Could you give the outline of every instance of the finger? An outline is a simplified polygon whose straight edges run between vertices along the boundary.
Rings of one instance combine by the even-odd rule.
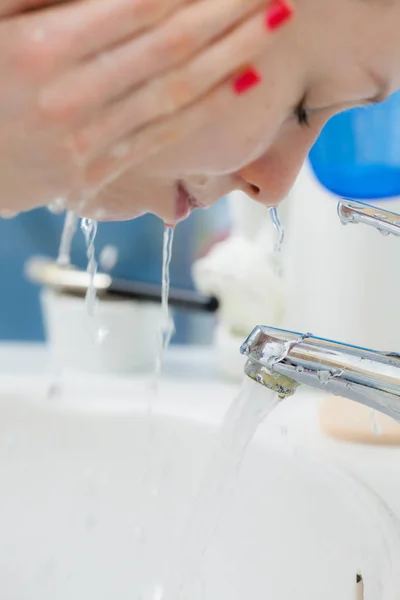
[[[150,83],[128,97],[114,104],[107,110],[97,116],[94,122],[74,134],[73,143],[78,155],[92,159],[101,152],[109,150],[122,139],[126,138],[127,132],[135,132],[147,124],[173,114],[194,103],[204,96],[213,88],[237,71],[239,67],[256,59],[271,45],[274,36],[266,34],[263,21],[263,13],[258,13],[225,38],[217,42],[192,60],[189,64],[166,76]]]
[[[151,157],[188,138],[204,126],[226,114],[227,108],[232,109],[232,81],[228,80],[219,85],[196,103],[159,122],[153,123],[139,132],[123,138],[107,152],[90,162],[84,169],[84,179],[88,188],[93,191],[93,194],[125,173],[128,169],[136,167]],[[240,98],[234,100],[240,103]]]
[[[71,65],[91,55],[104,51],[111,46],[137,33],[162,19],[185,0],[77,0],[75,1],[12,17],[9,22],[8,36],[12,39],[18,34],[22,44],[21,51],[26,54],[28,41],[33,40],[33,53],[39,47],[42,53],[46,50],[51,56],[55,65],[62,66]]]
[[[83,66],[79,65],[71,72],[42,93],[42,102],[54,110],[67,113],[92,110],[107,102],[120,97],[135,86],[188,60],[203,48],[238,24],[265,4],[265,0],[206,0],[201,2],[197,2],[177,12],[164,24],[143,36],[98,56]]]

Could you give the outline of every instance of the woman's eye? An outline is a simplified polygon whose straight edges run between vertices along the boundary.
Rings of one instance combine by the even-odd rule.
[[[295,110],[295,116],[300,126],[309,126],[309,112],[301,103]]]

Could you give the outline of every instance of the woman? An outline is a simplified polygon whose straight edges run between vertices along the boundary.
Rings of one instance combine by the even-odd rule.
[[[207,0],[81,0],[52,6],[45,0],[2,0],[0,78],[0,206],[3,216],[63,198],[79,212],[100,219],[128,219],[151,211],[170,223],[181,220],[196,206],[207,206],[233,189],[240,189],[267,205],[275,204],[287,193],[322,126],[334,114],[353,106],[378,102],[400,87],[400,0],[296,0],[294,7],[283,0]]]

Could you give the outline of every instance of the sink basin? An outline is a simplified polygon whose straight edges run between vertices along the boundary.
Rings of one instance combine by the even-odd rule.
[[[221,419],[236,388],[218,383],[170,378],[162,384],[160,396],[153,406],[154,417],[150,422],[144,382],[114,380],[65,382],[63,395],[47,396],[44,378],[29,378],[17,384],[15,379],[0,389],[0,598],[7,600],[161,600],[162,584],[182,539],[184,527],[213,451]],[[295,449],[278,418],[265,422],[249,447],[218,528],[201,561],[195,565],[189,600],[245,600],[262,597],[277,600],[357,600],[356,575],[362,573],[365,584],[365,600],[393,599],[390,589],[393,561],[398,559],[396,530],[390,526],[390,515],[381,515],[379,506],[359,496],[328,468],[322,471]]]

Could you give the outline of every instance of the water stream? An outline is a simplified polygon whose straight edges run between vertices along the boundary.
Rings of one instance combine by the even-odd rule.
[[[281,253],[284,241],[285,236],[284,229],[281,223],[278,212],[277,207],[269,207],[269,211],[272,222],[275,228],[277,234],[277,238],[276,243],[274,248],[274,252],[278,254]]]
[[[170,268],[172,257],[172,251],[174,236],[174,227],[168,226],[164,226],[163,243],[162,279],[161,313],[160,338],[159,350],[156,363],[156,376],[160,375],[162,365],[162,361],[164,353],[168,347],[174,332],[174,325],[173,320],[170,314],[168,302],[170,286]]]
[[[170,314],[168,301],[169,297],[170,283],[170,269],[175,227],[164,225],[163,241],[162,270],[161,307],[161,312],[158,336],[158,346],[155,361],[154,372],[150,383],[150,387],[148,395],[148,409],[151,415],[153,402],[157,398],[164,354],[169,345],[175,330],[173,320]]]
[[[57,263],[61,266],[70,266],[70,259],[71,247],[73,239],[77,229],[78,219],[78,215],[73,211],[68,211],[66,214],[60,243],[58,256]]]
[[[96,291],[94,283],[94,279],[97,272],[97,262],[95,256],[95,241],[98,225],[97,221],[87,218],[83,218],[81,221],[81,229],[85,238],[88,263],[87,267],[87,271],[90,277],[88,289],[86,295],[86,305],[88,316],[93,316],[95,311],[96,303]]]
[[[276,274],[280,277],[282,274],[282,266],[281,262],[282,260],[281,256],[285,235],[284,229],[281,223],[278,212],[277,207],[270,207],[269,211],[272,222],[276,231],[277,236],[273,251],[276,261]]]
[[[188,520],[174,549],[173,559],[167,564],[165,583],[162,598],[166,600],[180,600],[189,598],[186,594],[196,575],[202,559],[214,537],[228,500],[233,494],[241,464],[247,448],[254,436],[258,427],[280,402],[276,393],[246,378],[239,393],[230,406],[224,419],[216,445]]]

